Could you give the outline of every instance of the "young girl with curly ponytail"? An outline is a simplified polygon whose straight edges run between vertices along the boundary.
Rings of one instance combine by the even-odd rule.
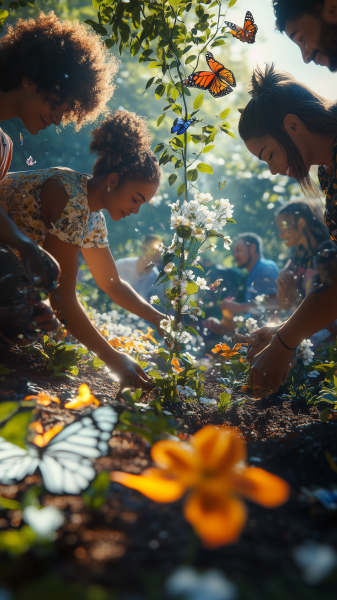
[[[311,90],[288,73],[278,71],[272,66],[267,65],[264,72],[259,67],[254,71],[251,82],[251,98],[241,115],[239,123],[239,132],[249,151],[260,159],[266,162],[272,174],[281,174],[296,178],[305,193],[314,196],[318,194],[310,178],[309,169],[315,165],[319,165],[318,174],[320,185],[326,197],[325,220],[332,241],[337,246],[337,104],[329,101]],[[249,383],[259,390],[264,389],[264,395],[276,390],[285,379],[296,347],[304,339],[323,329],[337,318],[337,261],[328,248],[320,256],[320,263],[329,260],[329,265],[325,265],[325,271],[329,270],[328,283],[317,284],[316,291],[310,292],[296,311],[286,322],[276,327],[265,327],[255,333],[255,346],[248,356],[252,359]]]
[[[153,323],[160,334],[162,314],[140,297],[131,286],[120,278],[108,244],[106,224],[101,209],[106,209],[115,222],[137,213],[155,194],[160,182],[160,169],[157,159],[151,150],[151,138],[147,124],[143,118],[125,110],[119,110],[109,116],[92,133],[91,151],[98,155],[92,176],[79,173],[67,168],[57,167],[27,172],[10,173],[3,180],[0,202],[6,213],[17,222],[20,230],[50,253],[60,263],[61,273],[59,286],[51,293],[50,300],[52,308],[57,310],[58,319],[66,321],[67,328],[71,334],[103,360],[119,378],[123,388],[132,380],[136,385],[145,389],[149,388],[148,377],[132,358],[113,349],[95,328],[79,302],[75,291],[80,251],[97,284],[113,301],[142,318]]]

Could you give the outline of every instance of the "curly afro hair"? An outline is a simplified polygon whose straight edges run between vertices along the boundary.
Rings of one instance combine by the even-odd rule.
[[[106,112],[106,104],[113,94],[115,88],[113,80],[118,68],[118,60],[109,53],[103,41],[85,26],[76,21],[61,20],[52,12],[45,15],[42,11],[37,19],[18,20],[15,27],[9,26],[5,35],[0,38],[0,89],[5,92],[18,89],[25,76],[37,86],[37,90],[52,105],[57,97],[57,104],[67,103],[68,107],[62,121],[63,125],[73,121],[77,130],[87,122],[95,121],[99,115]]]
[[[276,28],[281,32],[285,32],[285,25],[287,21],[297,20],[307,13],[314,16],[319,16],[323,9],[325,0],[272,0],[272,3],[276,20]]]
[[[98,155],[93,170],[93,175],[106,175],[116,171],[119,175],[119,185],[127,180],[154,183],[160,183],[161,173],[158,161],[155,155],[151,150],[151,144],[152,140],[146,119],[128,110],[116,110],[114,114],[109,115],[91,134],[93,138],[90,144],[90,151]]]

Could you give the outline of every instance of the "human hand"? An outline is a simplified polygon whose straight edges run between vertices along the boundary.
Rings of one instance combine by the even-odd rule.
[[[203,321],[202,326],[203,330],[204,328],[208,329],[214,333],[219,335],[223,335],[225,333],[226,329],[224,326],[217,318],[213,317],[209,317],[209,318]]]
[[[31,319],[33,322],[29,325],[28,329],[34,331],[38,338],[43,336],[44,334],[56,331],[60,325],[60,323],[56,317],[56,311],[53,311],[51,307],[46,302],[40,301],[32,301],[28,299],[28,301],[33,307],[33,311]],[[42,330],[38,333],[36,329]]]
[[[224,300],[220,305],[221,310],[226,310],[234,316],[235,315],[240,312],[242,308],[239,303],[229,300]]]
[[[124,388],[131,387],[139,387],[145,390],[149,390],[153,388],[153,384],[151,378],[149,378],[139,365],[133,358],[126,354],[116,352],[114,360],[107,364],[108,368],[119,378],[120,388],[118,393],[119,397]]]
[[[248,353],[246,358],[249,360],[258,354],[268,345],[269,345],[272,339],[275,335],[277,331],[284,323],[281,323],[277,325],[267,325],[257,330],[250,335],[250,339],[249,343],[250,349]]]
[[[277,336],[275,336],[269,345],[251,359],[251,364],[248,379],[248,385],[251,389],[251,396],[258,399],[268,395],[277,391],[280,385],[285,381],[292,366],[292,362],[294,351],[288,350],[282,345]]]

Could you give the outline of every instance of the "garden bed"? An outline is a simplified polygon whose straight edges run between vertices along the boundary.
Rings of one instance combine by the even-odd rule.
[[[336,511],[326,509],[310,492],[320,488],[328,489],[336,484],[336,474],[326,458],[337,457],[336,423],[321,423],[317,408],[284,399],[278,394],[261,401],[250,400],[221,414],[216,406],[184,401],[164,407],[177,419],[182,439],[207,424],[228,425],[235,428],[246,441],[250,465],[259,466],[285,479],[292,488],[290,500],[280,508],[269,510],[253,504],[249,504],[249,519],[239,543],[208,552],[199,545],[182,515],[181,503],[156,504],[134,491],[112,482],[106,500],[98,511],[89,511],[82,496],[54,496],[47,494],[41,498],[42,505],[55,505],[64,512],[66,520],[54,545],[32,549],[16,558],[3,556],[0,571],[3,584],[17,591],[19,600],[40,599],[47,593],[50,600],[62,593],[61,581],[82,582],[83,586],[101,586],[103,595],[91,597],[105,600],[104,590],[115,590],[116,598],[128,591],[128,598],[159,599],[162,581],[178,565],[187,560],[200,569],[219,568],[240,587],[242,598],[280,599],[285,598],[333,598],[333,581],[309,588],[302,581],[293,560],[293,548],[308,540],[337,547]],[[85,411],[70,411],[63,408],[65,401],[76,393],[81,383],[87,383],[91,391],[101,402],[125,409],[130,408],[124,400],[116,398],[118,387],[104,371],[82,370],[73,379],[51,378],[41,363],[33,358],[24,359],[16,349],[0,349],[0,363],[12,370],[1,383],[1,391],[15,389],[19,377],[27,378],[33,391],[46,391],[61,398],[61,406],[41,408],[40,417],[46,429],[60,421],[70,423],[74,415]],[[109,444],[109,454],[96,461],[96,472],[118,470],[140,473],[151,464],[150,448],[140,436],[127,432],[114,432]],[[41,485],[42,479],[34,474],[15,486],[0,486],[0,496],[19,500],[31,485]],[[217,399],[222,390],[218,381],[218,366],[207,372],[205,386],[209,397]],[[15,510],[0,519],[0,529],[17,530],[23,525],[20,512]],[[40,580],[49,581],[48,587],[39,595]],[[155,397],[152,392],[140,401],[145,402]],[[72,598],[78,598],[74,587]]]

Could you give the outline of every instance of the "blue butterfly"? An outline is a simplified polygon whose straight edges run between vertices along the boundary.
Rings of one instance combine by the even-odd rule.
[[[199,120],[195,118],[191,118],[185,122],[183,118],[180,117],[176,118],[171,129],[171,133],[175,133],[178,135],[180,135],[186,132],[189,126],[193,124]]]

